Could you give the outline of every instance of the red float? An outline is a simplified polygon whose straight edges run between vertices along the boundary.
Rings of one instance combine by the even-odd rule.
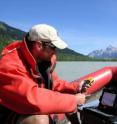
[[[113,82],[115,83],[116,82],[117,84],[117,66],[114,66],[110,67],[105,67],[101,69],[87,75],[78,79],[76,79],[80,82],[81,82],[90,78],[94,78],[92,79],[94,80],[89,88],[87,88],[86,92],[88,93],[86,94],[91,94],[99,90],[105,86],[106,85]]]

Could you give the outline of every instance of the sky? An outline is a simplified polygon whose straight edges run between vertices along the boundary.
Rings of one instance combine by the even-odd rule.
[[[53,26],[58,30],[59,34],[60,37],[68,44],[69,48],[70,48],[78,52],[86,55],[92,51],[95,50],[100,49],[104,49],[108,46],[111,45],[117,47],[117,0],[18,0],[0,0],[0,21],[2,21],[12,26],[28,32],[28,31],[32,26],[36,24],[45,23]]]

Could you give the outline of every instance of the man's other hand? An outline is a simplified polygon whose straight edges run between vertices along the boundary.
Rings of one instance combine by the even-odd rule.
[[[85,94],[83,94],[79,93],[75,95],[76,99],[77,99],[77,103],[78,105],[82,105],[85,104],[86,98]]]

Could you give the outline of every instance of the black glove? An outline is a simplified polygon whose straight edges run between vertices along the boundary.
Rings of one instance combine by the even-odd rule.
[[[94,79],[93,78],[89,78],[85,80],[84,80],[82,85],[81,92],[82,93],[86,92],[87,88],[89,88],[92,84],[94,81]]]

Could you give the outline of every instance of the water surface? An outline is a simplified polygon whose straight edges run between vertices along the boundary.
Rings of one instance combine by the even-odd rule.
[[[78,78],[82,77],[90,73],[100,69],[107,66],[117,66],[117,62],[99,62],[83,61],[74,61],[70,62],[58,62],[56,67],[56,71],[60,78],[63,79],[68,80],[66,81],[71,81]]]

